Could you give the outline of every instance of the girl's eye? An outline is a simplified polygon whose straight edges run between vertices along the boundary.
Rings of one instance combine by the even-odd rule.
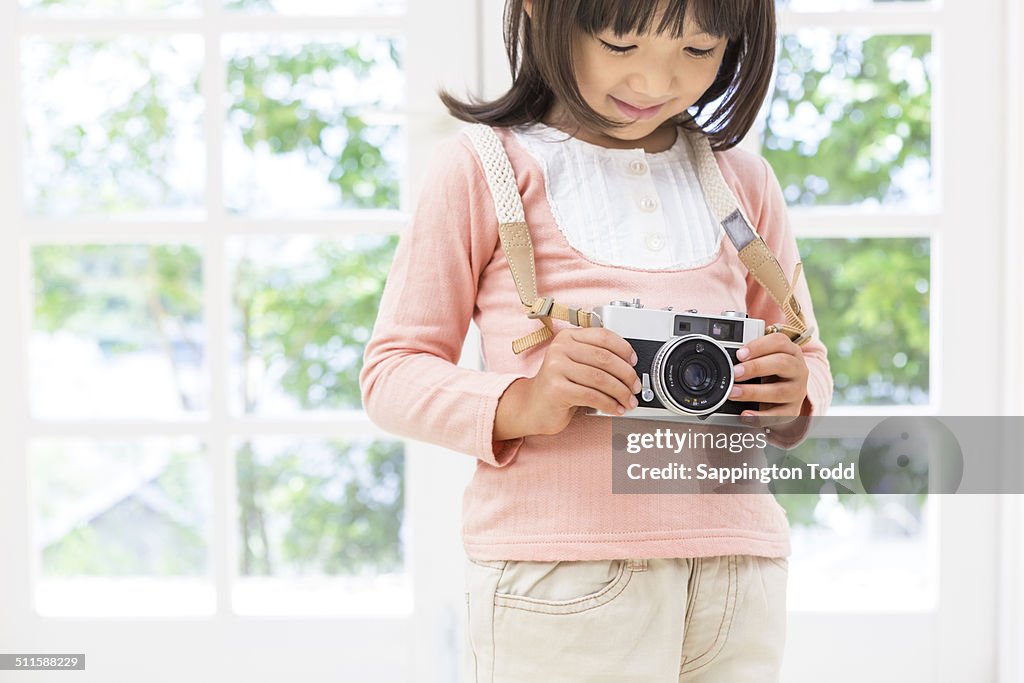
[[[603,48],[613,53],[617,54],[621,54],[626,53],[633,49],[634,46],[618,46],[612,45],[602,40],[599,41]]]
[[[603,40],[599,40],[602,47],[606,50],[615,54],[624,54],[633,50],[636,46],[618,46],[607,43]],[[693,57],[700,59],[711,57],[715,52],[717,48],[703,49],[690,47],[685,50]]]
[[[713,55],[715,51],[715,48],[708,49],[704,50],[696,48],[687,48],[687,51],[693,56],[698,59],[707,58]]]

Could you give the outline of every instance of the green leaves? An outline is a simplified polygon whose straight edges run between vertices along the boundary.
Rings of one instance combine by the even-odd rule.
[[[383,573],[402,569],[402,548],[398,540],[403,516],[404,496],[404,451],[398,442],[365,442],[353,443],[308,441],[271,449],[246,442],[237,456],[240,514],[244,546],[239,569],[246,576],[266,575],[287,576],[314,574],[345,575]]]
[[[835,384],[834,403],[844,405],[918,404],[927,402],[929,385],[930,240],[898,237],[894,239],[801,239],[800,250],[822,340],[827,345]]]
[[[190,336],[189,327],[201,322],[201,256],[198,249],[189,245],[84,245],[80,246],[42,245],[33,248],[34,301],[33,320],[35,329],[50,332],[62,331],[106,343],[108,349],[134,350],[159,348],[161,338],[166,338],[192,345],[201,345],[201,341]]]
[[[181,35],[151,40],[126,35],[116,39],[59,41],[38,37],[24,41],[23,71],[28,152],[26,156],[26,189],[28,211],[40,215],[131,214],[197,208],[201,203],[201,130],[202,103],[196,85],[200,68],[202,43],[198,36]],[[182,166],[199,158],[200,166],[182,173]]]
[[[338,188],[341,206],[347,208],[396,208],[399,203],[399,185],[393,164],[385,158],[382,149],[395,134],[393,127],[383,135],[367,123],[365,111],[382,106],[380,102],[362,104],[350,98],[325,107],[324,91],[333,73],[343,69],[357,82],[371,78],[380,63],[365,53],[359,43],[344,45],[310,42],[294,48],[281,45],[261,46],[258,52],[246,51],[237,53],[228,62],[229,121],[239,128],[244,144],[254,152],[262,145],[273,155],[302,154],[310,165],[322,169],[327,180]],[[398,66],[398,51],[394,40],[386,41],[393,66]]]
[[[335,240],[318,242],[302,249],[302,255],[287,264],[276,265],[256,255],[244,255],[237,265],[234,300],[240,315],[236,331],[242,338],[246,366],[256,362],[268,375],[280,378],[280,386],[302,409],[357,408],[361,406],[358,377],[362,364],[362,349],[370,335],[386,276],[397,241],[397,236],[368,237],[357,240]],[[260,412],[259,398],[248,391],[247,412]]]
[[[825,31],[803,31],[783,37],[775,89],[770,102],[762,153],[773,166],[789,205],[923,205],[931,200],[931,79],[932,39],[930,35],[835,35]],[[928,239],[874,238],[870,239],[800,239],[799,246],[822,340],[827,345],[835,385],[833,403],[839,405],[926,404],[929,390],[930,243]],[[783,486],[776,495],[793,525],[816,526],[819,495],[786,492]],[[800,449],[815,461],[847,461],[851,454],[829,440],[807,441]],[[880,496],[839,494],[839,502],[846,508],[880,507]],[[905,504],[918,515],[923,499]]]
[[[807,31],[783,36],[775,89],[768,111],[763,153],[775,170],[790,205],[851,204],[892,204],[922,197],[911,195],[927,191],[931,162],[931,78],[929,72],[932,47],[931,35],[834,35],[821,31]],[[900,176],[902,169],[913,170]]]

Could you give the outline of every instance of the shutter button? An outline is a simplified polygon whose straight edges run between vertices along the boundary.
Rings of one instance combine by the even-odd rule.
[[[636,175],[640,175],[644,174],[647,170],[647,165],[642,161],[638,160],[634,160],[629,163],[629,171]]]
[[[665,246],[664,235],[660,233],[649,233],[645,239],[645,243],[648,248],[653,251],[657,251],[661,249]]]

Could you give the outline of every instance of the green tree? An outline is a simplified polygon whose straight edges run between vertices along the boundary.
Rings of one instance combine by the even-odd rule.
[[[394,442],[377,442],[354,444],[327,442],[322,448],[284,449],[271,454],[257,452],[257,444],[246,440],[238,454],[238,485],[244,550],[239,560],[241,573],[245,576],[312,573],[347,574],[394,571],[402,567],[401,545],[397,542],[401,529],[403,462],[402,444]],[[288,522],[278,539],[272,539],[267,518],[269,514]]]
[[[868,37],[807,32],[783,36],[775,89],[770,99],[762,154],[773,165],[790,205],[881,203],[890,204],[906,200],[910,188],[899,182],[898,173],[908,168],[922,166],[930,174],[931,150],[931,82],[928,70],[932,49],[931,35],[879,35]],[[813,47],[800,41],[803,36],[826,44]]]
[[[774,169],[790,205],[880,205],[922,200],[921,193],[930,193],[931,155],[931,35],[831,35],[821,30],[783,36],[775,87],[768,104],[762,152]],[[849,240],[829,239],[800,239],[800,250],[822,340],[826,343],[835,383],[834,404],[854,405],[919,404],[928,402],[929,336],[930,242],[926,239],[882,238]],[[793,525],[814,525],[820,495],[787,492],[783,486],[776,495]],[[857,455],[828,440],[806,442],[793,456],[826,463],[832,457],[846,462]],[[843,505],[878,507],[885,497],[839,494]],[[918,515],[924,496],[903,502]]]
[[[269,266],[246,253],[235,268],[234,294],[237,334],[241,347],[242,388],[245,413],[259,413],[261,399],[247,369],[261,367],[264,374],[280,378],[280,386],[303,409],[360,407],[358,376],[362,366],[362,348],[370,336],[385,278],[397,240],[391,236],[364,240],[360,249],[350,242],[317,242],[301,265]],[[336,466],[329,474],[303,471],[305,459],[283,453],[268,461],[256,457],[257,444],[247,440],[240,448],[237,463],[241,528],[244,540],[240,565],[243,573],[272,573],[276,563],[308,567],[314,558],[323,570],[354,572],[370,567],[388,571],[400,565],[398,533],[404,501],[402,484],[403,450],[394,443],[374,443],[357,454],[366,455],[358,469],[352,462],[358,452],[351,445],[331,444]],[[291,521],[280,546],[283,557],[275,559],[267,518],[268,508]],[[281,482],[290,475],[301,475],[300,491],[287,493]],[[328,503],[321,492],[342,485],[349,494]],[[364,473],[357,478],[353,468]]]
[[[822,340],[828,347],[835,387],[834,403],[850,405],[920,404],[928,401],[929,349],[929,295],[930,243],[928,239],[888,238],[884,239],[805,239],[800,241],[800,251]]]
[[[259,412],[260,393],[248,371],[256,364],[280,375],[280,390],[302,409],[359,407],[358,374],[397,237],[390,236],[357,241],[325,240],[314,246],[302,268],[282,268],[243,255],[233,273],[232,294],[243,384],[238,389],[246,413]],[[294,451],[257,459],[258,442],[244,441],[237,454],[243,570],[259,573],[296,570],[341,573],[393,570],[401,565],[400,529],[403,506],[403,451],[396,443],[326,443],[322,448],[333,468],[313,471]],[[131,245],[41,246],[33,249],[36,330],[48,332],[62,331],[93,340],[110,355],[142,350],[162,352],[175,374],[187,355],[203,358],[201,253],[196,247],[185,245]],[[346,205],[361,208],[396,207],[399,187],[361,115],[345,109],[327,118],[300,97],[305,81],[321,70],[348,69],[365,77],[373,66],[354,47],[313,45],[293,53],[272,54],[268,60],[243,57],[228,62],[228,80],[242,85],[242,95],[229,106],[229,114],[242,113],[242,138],[248,147],[267,143],[274,154],[301,152],[319,159],[325,156],[324,130],[335,127],[346,132],[344,149],[327,173]],[[167,105],[157,87],[139,89],[123,106],[104,115],[110,151],[123,147],[135,150],[124,163],[137,174],[161,176],[161,163],[146,156],[168,144]],[[90,534],[84,529],[48,554],[64,573],[90,572]],[[82,143],[73,130],[56,131],[57,152],[68,159]],[[178,380],[179,398],[185,411],[203,409],[204,394],[191,392]],[[89,48],[68,45],[58,50],[53,72],[68,69],[76,51]],[[267,87],[270,74],[287,77],[287,93]],[[286,531],[279,539],[267,525],[271,513],[283,521]],[[283,500],[277,495],[294,481],[305,482]],[[74,171],[87,176],[105,171],[83,167]],[[274,538],[281,548],[279,557],[271,555]]]
[[[33,249],[35,306],[34,311],[34,329],[47,332],[64,331],[95,342],[109,355],[158,347],[165,355],[175,378],[182,407],[186,412],[204,408],[202,396],[185,390],[179,378],[181,365],[189,358],[198,359],[203,356],[203,342],[195,331],[202,321],[201,282],[201,254],[195,247],[183,244],[155,245],[86,245],[75,247],[56,245],[37,246]]]
[[[275,155],[302,153],[311,166],[325,169],[327,178],[338,190],[344,208],[398,208],[400,192],[396,168],[383,154],[383,147],[397,132],[392,127],[385,140],[378,139],[360,112],[362,108],[358,103],[344,104],[337,110],[320,107],[307,95],[318,79],[341,68],[362,80],[372,77],[377,62],[363,55],[358,44],[341,45],[309,43],[293,49],[277,45],[266,46],[254,53],[241,53],[228,59],[228,121],[239,127],[245,146],[251,151],[264,144]],[[344,141],[340,154],[335,155],[326,144],[327,132],[343,135]],[[393,39],[388,50],[391,63],[400,68],[400,53]]]

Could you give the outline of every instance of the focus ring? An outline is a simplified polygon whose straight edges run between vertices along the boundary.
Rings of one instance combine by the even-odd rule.
[[[661,346],[655,354],[652,364],[652,386],[656,396],[665,408],[674,413],[684,415],[707,415],[719,409],[728,399],[732,389],[734,381],[731,358],[725,348],[713,338],[700,334],[692,334],[672,338]],[[725,365],[728,369],[728,385],[719,401],[709,408],[698,410],[686,407],[675,400],[665,382],[665,367],[669,357],[674,350],[682,344],[692,340],[697,340],[709,344],[720,352],[725,361]]]

